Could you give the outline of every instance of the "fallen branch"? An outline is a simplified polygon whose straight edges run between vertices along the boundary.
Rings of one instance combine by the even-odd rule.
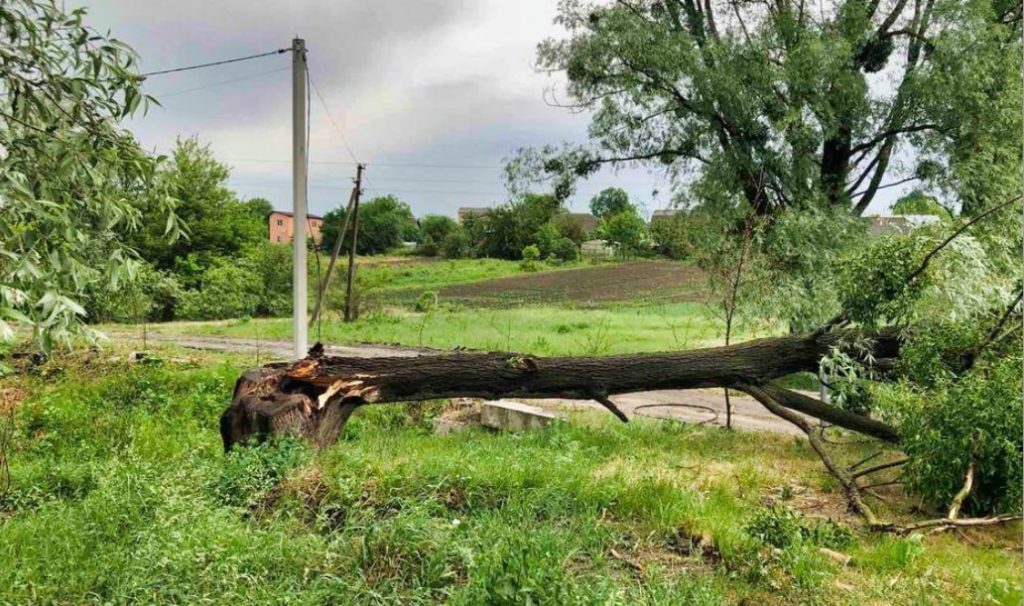
[[[901,466],[909,462],[909,458],[905,458],[893,461],[876,465],[856,472],[851,475],[852,478],[857,478],[877,472],[896,467]]]
[[[878,521],[872,510],[866,505],[861,497],[860,489],[855,480],[848,475],[833,462],[820,437],[820,428],[813,427],[805,418],[782,406],[775,396],[777,392],[764,387],[747,385],[739,388],[751,395],[771,412],[795,425],[806,434],[811,445],[831,474],[839,481],[843,488],[850,508],[862,517],[871,528],[883,526]]]
[[[923,521],[895,527],[894,530],[900,534],[909,534],[913,532],[931,528],[944,530],[954,528],[989,526],[999,525],[1021,520],[1024,520],[1024,514],[1019,512],[981,518],[969,518],[957,519],[941,518]]]
[[[973,488],[976,469],[976,463],[973,459],[968,466],[965,476],[965,482],[961,489],[954,497],[951,502],[947,518],[953,520],[957,519],[960,509],[965,498],[969,495]]]

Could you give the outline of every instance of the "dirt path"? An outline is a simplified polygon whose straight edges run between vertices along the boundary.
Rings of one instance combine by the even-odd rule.
[[[247,339],[243,338],[208,336],[185,336],[150,333],[147,338],[149,342],[173,345],[190,349],[250,354],[256,355],[257,351],[267,362],[273,359],[292,360],[292,343],[288,341]],[[330,345],[325,348],[328,355],[371,358],[382,357],[410,357],[419,355],[430,351],[397,346],[362,344],[347,346]],[[141,340],[138,334],[117,333],[107,331],[107,336],[113,340],[137,345],[141,347]]]
[[[666,390],[617,395],[611,399],[630,417],[641,416],[675,419],[686,422],[725,426],[726,418],[723,390],[719,389]],[[257,348],[265,361],[277,358],[283,360],[292,359],[291,343],[287,341],[275,341],[209,336],[178,336],[157,334],[147,336],[150,342],[174,345],[191,349],[256,354]],[[733,426],[740,430],[800,435],[800,431],[790,424],[774,416],[752,398],[734,392],[731,397],[733,412],[732,416]],[[327,353],[336,356],[365,357],[412,357],[431,352],[427,349],[416,349],[398,346],[360,344],[348,346],[326,346]],[[529,404],[556,411],[605,410],[597,402],[557,399],[521,400]],[[127,343],[139,343],[138,334],[115,333],[107,333],[111,339]]]
[[[697,390],[666,390],[617,395],[610,399],[630,418],[639,417],[668,418],[690,423],[705,424],[724,427],[726,423],[726,413],[723,389],[701,389]],[[769,432],[791,435],[803,435],[798,428],[772,414],[753,398],[733,391],[730,396],[732,407],[732,426],[740,431]],[[519,400],[529,404],[557,412],[579,410],[606,410],[597,402],[555,399],[540,400]]]

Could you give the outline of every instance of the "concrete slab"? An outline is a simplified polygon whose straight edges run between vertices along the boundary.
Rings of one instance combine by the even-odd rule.
[[[481,405],[481,424],[502,431],[523,431],[541,429],[548,426],[557,419],[555,415],[542,409],[521,403],[504,400],[486,401]]]

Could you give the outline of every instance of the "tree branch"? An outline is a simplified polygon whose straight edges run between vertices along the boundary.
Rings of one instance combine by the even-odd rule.
[[[919,266],[910,274],[906,280],[907,284],[911,282],[925,270],[934,256],[970,227],[1000,210],[1018,202],[1022,199],[1021,194],[1007,201],[992,207],[972,218],[959,228],[930,251],[922,260]]]

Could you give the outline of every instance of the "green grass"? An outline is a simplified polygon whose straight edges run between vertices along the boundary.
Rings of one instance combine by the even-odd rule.
[[[603,414],[527,435],[494,434],[475,429],[441,436],[429,434],[430,419],[443,405],[367,407],[356,415],[339,445],[318,454],[293,439],[222,454],[216,423],[242,365],[240,358],[198,363],[111,364],[103,353],[90,360],[60,359],[4,385],[28,392],[16,408],[10,488],[0,492],[0,603],[465,604],[1020,604],[1019,527],[974,533],[973,544],[945,534],[905,540],[856,532],[846,549],[856,563],[845,568],[822,556],[812,542],[800,541],[775,549],[747,529],[758,519],[764,527],[764,503],[779,494],[802,494],[781,505],[816,512],[842,501],[806,443],[788,437],[742,433],[649,420],[622,426]],[[1016,553],[1000,548],[1010,542]]]
[[[541,307],[523,307],[507,309],[443,308],[424,313],[395,307],[365,314],[356,322],[347,324],[330,315],[321,326],[323,341],[328,344],[385,343],[452,349],[458,347],[494,351],[513,351],[543,355],[602,355],[651,351],[666,351],[721,344],[724,336],[723,324],[712,316],[706,306],[694,302],[656,305],[607,305],[603,308]],[[291,338],[291,319],[249,319],[239,321],[178,323],[150,326],[151,330],[164,334],[207,335],[286,340]],[[770,329],[747,327],[733,334],[736,340],[767,334]],[[309,333],[314,340],[317,333],[314,327]]]
[[[389,262],[373,257],[357,259],[357,283],[366,291],[372,294],[403,290],[423,291],[435,289],[443,286],[498,278],[523,273],[518,262],[499,259],[473,259],[451,260],[415,259],[404,262]],[[332,289],[339,294],[344,290],[344,279],[347,263],[343,258],[335,268],[337,273],[332,281]],[[568,264],[556,266],[541,264],[542,271],[551,271],[581,266],[578,264]],[[321,271],[326,271],[329,255],[322,257]],[[311,266],[311,284],[315,284],[315,264]]]

